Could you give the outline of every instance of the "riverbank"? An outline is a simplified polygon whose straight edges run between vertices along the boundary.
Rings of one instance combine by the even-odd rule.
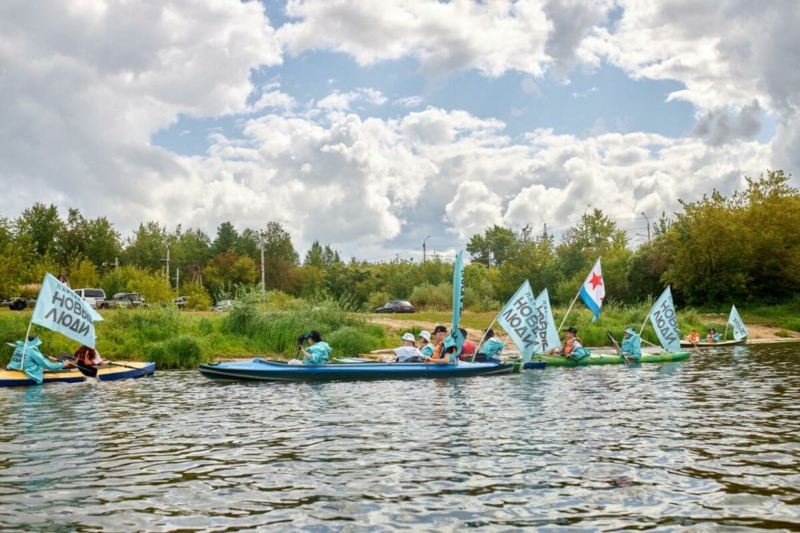
[[[225,359],[250,358],[256,356],[287,359],[294,355],[297,334],[318,328],[336,355],[351,356],[379,349],[398,347],[400,334],[407,332],[432,331],[438,323],[449,327],[451,314],[447,312],[423,312],[406,315],[366,314],[345,312],[333,303],[314,305],[295,302],[280,309],[264,308],[251,301],[227,313],[183,311],[173,308],[103,310],[104,321],[97,324],[98,349],[104,357],[114,360],[155,361],[159,369],[194,369],[199,363]],[[609,331],[619,340],[625,327],[640,328],[647,311],[643,306],[634,307],[608,306],[596,323],[591,323],[592,313],[582,309],[573,309],[565,326],[575,326],[586,346],[610,346]],[[778,315],[770,309],[761,309],[758,314],[741,313],[751,333],[749,343],[800,341],[800,332],[786,329],[786,324],[800,324],[799,313]],[[694,328],[702,333],[712,327],[724,333],[727,314],[678,311],[679,326],[684,335]],[[31,311],[15,312],[0,309],[0,341],[4,343],[22,339],[31,315]],[[460,319],[469,337],[477,342],[496,316],[495,312],[475,313],[466,310]],[[34,327],[34,331],[43,340],[43,352],[52,355],[73,351],[78,347],[73,341],[43,328]],[[644,340],[656,344],[658,340],[649,322],[643,332]],[[0,366],[6,366],[13,348],[5,347],[0,353]],[[566,309],[554,309],[555,319],[558,324]],[[494,330],[502,336],[503,330],[495,325]]]

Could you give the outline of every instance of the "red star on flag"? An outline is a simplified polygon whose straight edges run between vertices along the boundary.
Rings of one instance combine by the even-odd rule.
[[[593,272],[592,277],[589,283],[592,285],[592,290],[595,290],[599,285],[603,285],[602,276],[598,276],[597,274]]]

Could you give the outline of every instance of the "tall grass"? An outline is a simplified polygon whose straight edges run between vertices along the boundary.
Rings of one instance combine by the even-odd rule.
[[[246,340],[246,344],[258,353],[292,355],[296,354],[297,338],[300,334],[314,330],[319,331],[324,340],[330,344],[336,355],[354,355],[384,346],[386,342],[384,330],[368,325],[363,318],[340,308],[338,302],[328,301],[316,304],[298,301],[284,309],[261,308],[256,298],[251,295],[243,298],[227,315],[222,321],[221,330],[225,334],[237,336]]]

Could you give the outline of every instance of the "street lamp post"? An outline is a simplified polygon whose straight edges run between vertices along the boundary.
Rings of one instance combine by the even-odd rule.
[[[645,213],[644,212],[640,213],[644,216],[647,222],[647,233],[648,241],[649,243],[651,239],[650,236],[650,224],[649,219]]]
[[[429,237],[430,239],[430,235],[426,237],[423,242],[423,263],[426,263],[426,242]]]

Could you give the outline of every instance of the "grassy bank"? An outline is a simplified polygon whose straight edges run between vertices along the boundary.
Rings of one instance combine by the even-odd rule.
[[[294,355],[297,335],[317,328],[338,355],[353,355],[392,345],[383,327],[367,322],[364,316],[343,311],[334,303],[312,305],[294,301],[279,309],[262,306],[253,301],[246,301],[226,314],[182,311],[175,308],[125,309],[103,311],[104,321],[97,323],[98,349],[104,357],[113,360],[141,360],[154,361],[159,369],[195,368],[200,362],[209,362],[219,358],[246,357],[257,355],[288,358]],[[0,315],[0,340],[4,343],[23,339],[31,313],[3,311]],[[79,344],[63,336],[35,325],[33,331],[43,341],[42,352],[51,355],[75,351]],[[14,350],[6,345],[0,352],[0,365],[5,366]]]

